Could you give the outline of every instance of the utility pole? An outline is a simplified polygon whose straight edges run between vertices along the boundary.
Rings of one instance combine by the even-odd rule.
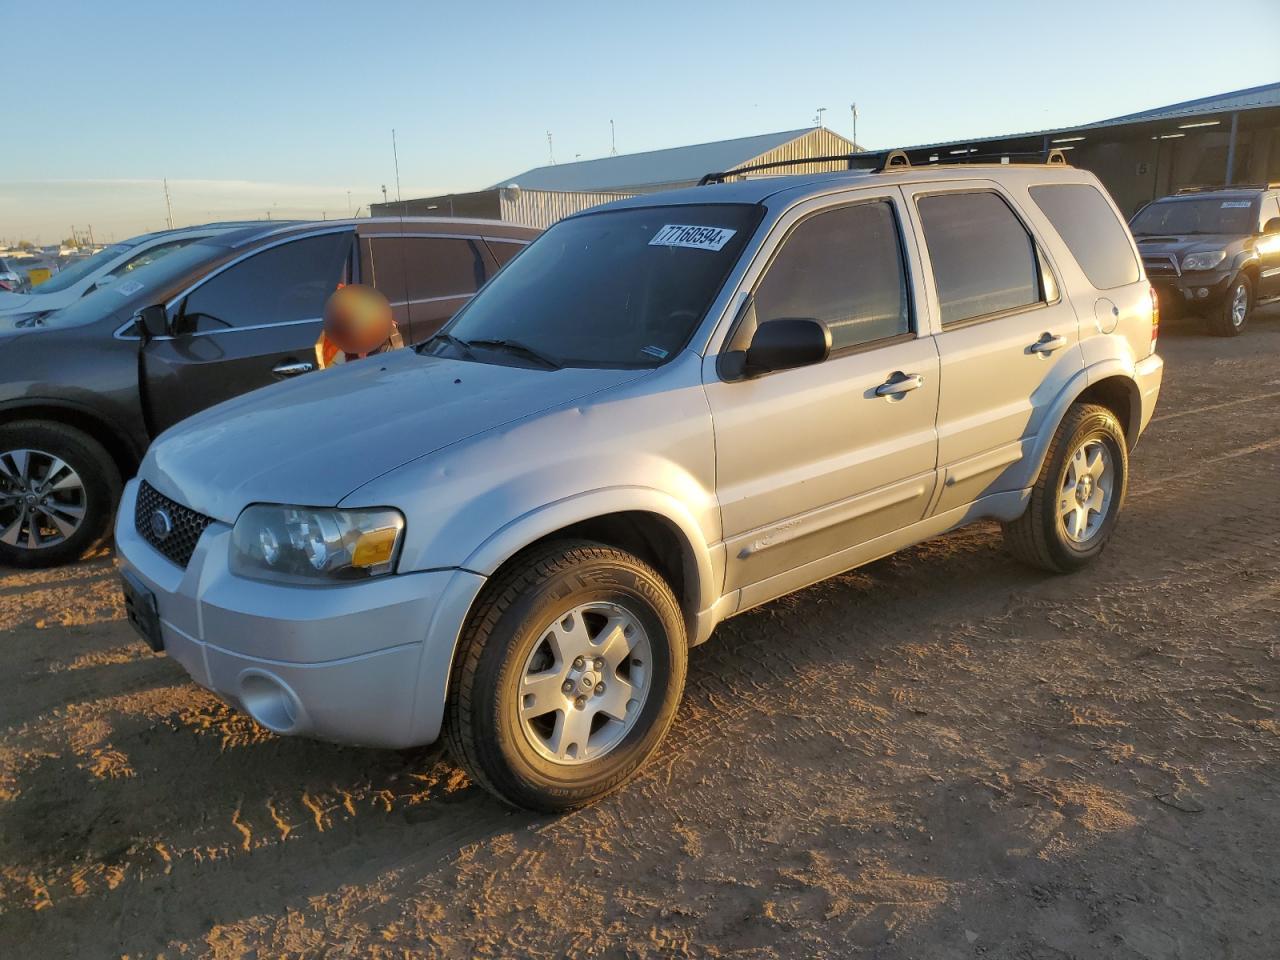
[[[394,128],[392,129],[393,155],[396,187],[397,189],[397,202],[402,203],[400,183],[400,177],[398,163],[398,155],[396,143],[396,132]]]
[[[610,118],[611,142],[611,147],[610,156],[617,156],[616,145],[616,136],[614,120]]]
[[[381,186],[381,190],[383,197],[384,205],[387,201],[387,188],[385,184]]]
[[[351,199],[351,191],[347,189],[346,194],[347,198],[348,214],[348,218],[352,218]]]
[[[552,133],[548,130],[546,136],[547,138],[550,164],[554,166],[555,162],[553,148]]]
[[[173,225],[170,195],[167,185],[167,178],[163,178],[163,185],[166,205],[167,217],[166,221],[169,230],[173,230]]]
[[[852,128],[853,134],[852,138],[855,145],[857,145],[857,121],[858,115],[856,102],[850,104],[852,119]]]

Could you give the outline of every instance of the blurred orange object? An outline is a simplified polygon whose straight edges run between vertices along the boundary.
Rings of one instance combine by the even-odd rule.
[[[336,364],[401,347],[403,343],[393,318],[390,304],[384,295],[371,287],[357,284],[341,286],[325,303],[323,320],[324,328],[315,348],[318,365],[323,369]]]

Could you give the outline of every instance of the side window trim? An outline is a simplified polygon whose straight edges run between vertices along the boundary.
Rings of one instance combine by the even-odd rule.
[[[903,291],[906,304],[908,331],[860,343],[850,344],[831,351],[828,361],[918,338],[920,334],[917,319],[913,263],[906,243],[902,213],[898,204],[899,197],[891,192],[870,196],[849,198],[805,212],[788,225],[770,251],[750,286],[721,345],[721,353],[733,350],[733,344],[748,312],[748,305],[754,303],[757,291],[764,282],[778,257],[796,230],[816,217],[858,206],[875,203],[888,203],[894,224],[898,251],[903,273]]]
[[[1047,255],[1043,242],[1012,198],[992,184],[976,187],[967,185],[954,189],[942,189],[914,192],[911,197],[920,229],[920,257],[928,261],[934,296],[941,315],[941,301],[938,295],[936,278],[933,273],[933,263],[924,231],[924,222],[919,209],[919,200],[929,197],[984,193],[994,195],[1003,202],[1028,237],[1036,264],[1037,301],[950,322],[945,322],[938,316],[938,334],[1026,313],[1058,304],[1062,298],[1062,285],[1056,269]],[[1046,270],[1054,283],[1056,297],[1048,301],[1045,278]]]

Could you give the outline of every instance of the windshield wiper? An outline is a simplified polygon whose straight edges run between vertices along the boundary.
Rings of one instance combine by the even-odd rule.
[[[442,341],[456,347],[465,357],[474,359],[474,354],[467,342],[445,332],[438,332],[427,340],[422,343],[419,349],[425,348],[437,341]]]
[[[467,342],[469,346],[493,349],[512,353],[533,360],[548,369],[555,370],[562,369],[563,363],[519,341],[507,339],[476,339]]]

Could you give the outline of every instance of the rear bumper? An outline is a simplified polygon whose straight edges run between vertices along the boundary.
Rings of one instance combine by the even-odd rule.
[[[1134,378],[1139,390],[1141,405],[1139,435],[1147,428],[1154,414],[1163,377],[1164,363],[1162,357],[1156,352],[1135,364]]]
[[[452,569],[391,576],[363,583],[325,587],[299,587],[258,582],[232,576],[226,563],[231,527],[215,522],[204,532],[186,569],[179,568],[138,535],[133,523],[138,480],[127,485],[117,517],[116,542],[120,566],[132,572],[155,595],[165,649],[194,679],[275,732],[362,745],[399,748],[431,742],[439,736],[454,646],[469,607],[485,578],[471,572]]]

